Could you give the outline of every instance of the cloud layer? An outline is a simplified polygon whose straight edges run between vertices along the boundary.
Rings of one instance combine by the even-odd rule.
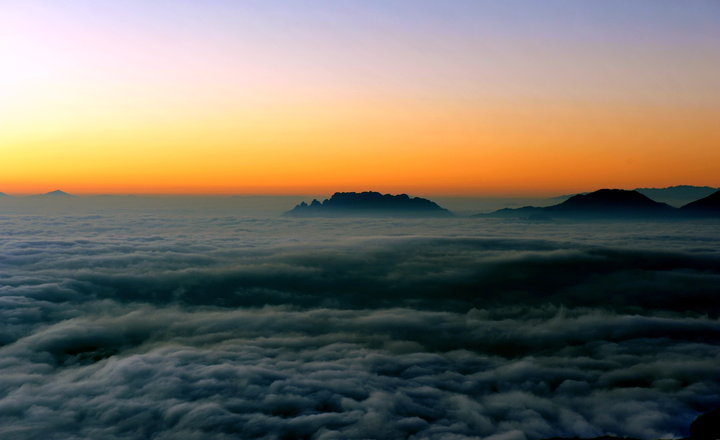
[[[689,231],[662,224],[599,224],[590,232],[582,225],[540,225],[530,234],[524,224],[470,221],[340,221],[318,222],[202,216],[164,217],[149,212],[114,216],[71,217],[1,216],[4,232],[0,261],[0,434],[14,438],[316,438],[461,438],[536,439],[555,436],[627,435],[648,439],[683,435],[696,414],[720,405],[719,253],[716,225],[701,224]]]

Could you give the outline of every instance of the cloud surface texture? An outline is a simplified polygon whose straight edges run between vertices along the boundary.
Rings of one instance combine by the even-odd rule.
[[[720,406],[720,228],[715,223],[576,223],[542,224],[473,219],[401,220],[309,220],[240,215],[189,214],[149,210],[56,216],[15,214],[0,216],[0,437],[20,439],[216,439],[259,438],[356,439],[375,438],[515,440],[610,434],[648,439],[684,436],[696,414]]]

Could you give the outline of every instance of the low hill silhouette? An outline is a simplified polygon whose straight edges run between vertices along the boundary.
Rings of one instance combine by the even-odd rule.
[[[676,209],[664,203],[657,202],[634,190],[610,189],[602,189],[586,194],[578,194],[561,203],[547,207],[525,207],[517,209],[504,209],[485,215],[496,217],[521,217],[533,219],[546,219],[556,217],[589,218],[625,218],[675,216]]]
[[[720,189],[712,194],[699,200],[687,204],[680,208],[682,212],[692,215],[707,215],[716,216],[720,215]]]
[[[575,195],[562,203],[545,208],[548,212],[561,213],[586,214],[606,214],[611,215],[616,213],[621,215],[634,214],[649,214],[666,213],[672,211],[672,207],[664,203],[657,202],[635,190],[609,189],[602,189],[591,193]]]
[[[659,188],[635,188],[634,190],[646,196],[655,201],[669,204],[674,207],[679,207],[691,202],[707,196],[718,190],[718,188],[707,186],[678,185],[674,186]],[[547,200],[559,202],[566,200],[576,195],[582,194],[583,196],[589,192],[581,192],[583,193],[569,194],[553,197]]]
[[[284,214],[288,216],[295,217],[327,217],[350,216],[439,217],[451,216],[450,211],[427,199],[416,197],[411,197],[405,194],[396,195],[384,194],[377,192],[369,191],[365,192],[338,192],[321,202],[315,199],[309,204],[303,202]]]

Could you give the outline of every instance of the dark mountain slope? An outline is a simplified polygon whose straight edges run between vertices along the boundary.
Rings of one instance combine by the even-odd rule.
[[[712,194],[699,200],[687,204],[680,208],[682,212],[691,215],[699,215],[720,216],[720,189]]]

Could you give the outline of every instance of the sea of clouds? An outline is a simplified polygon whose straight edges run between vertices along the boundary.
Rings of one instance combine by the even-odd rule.
[[[329,439],[376,438],[517,440],[610,434],[648,439],[684,436],[695,415],[720,406],[720,222],[594,223],[545,223],[465,218],[425,220],[290,219],[240,210],[112,209],[106,207],[75,213],[13,211],[0,216],[0,437],[18,439],[215,439],[246,438]]]

